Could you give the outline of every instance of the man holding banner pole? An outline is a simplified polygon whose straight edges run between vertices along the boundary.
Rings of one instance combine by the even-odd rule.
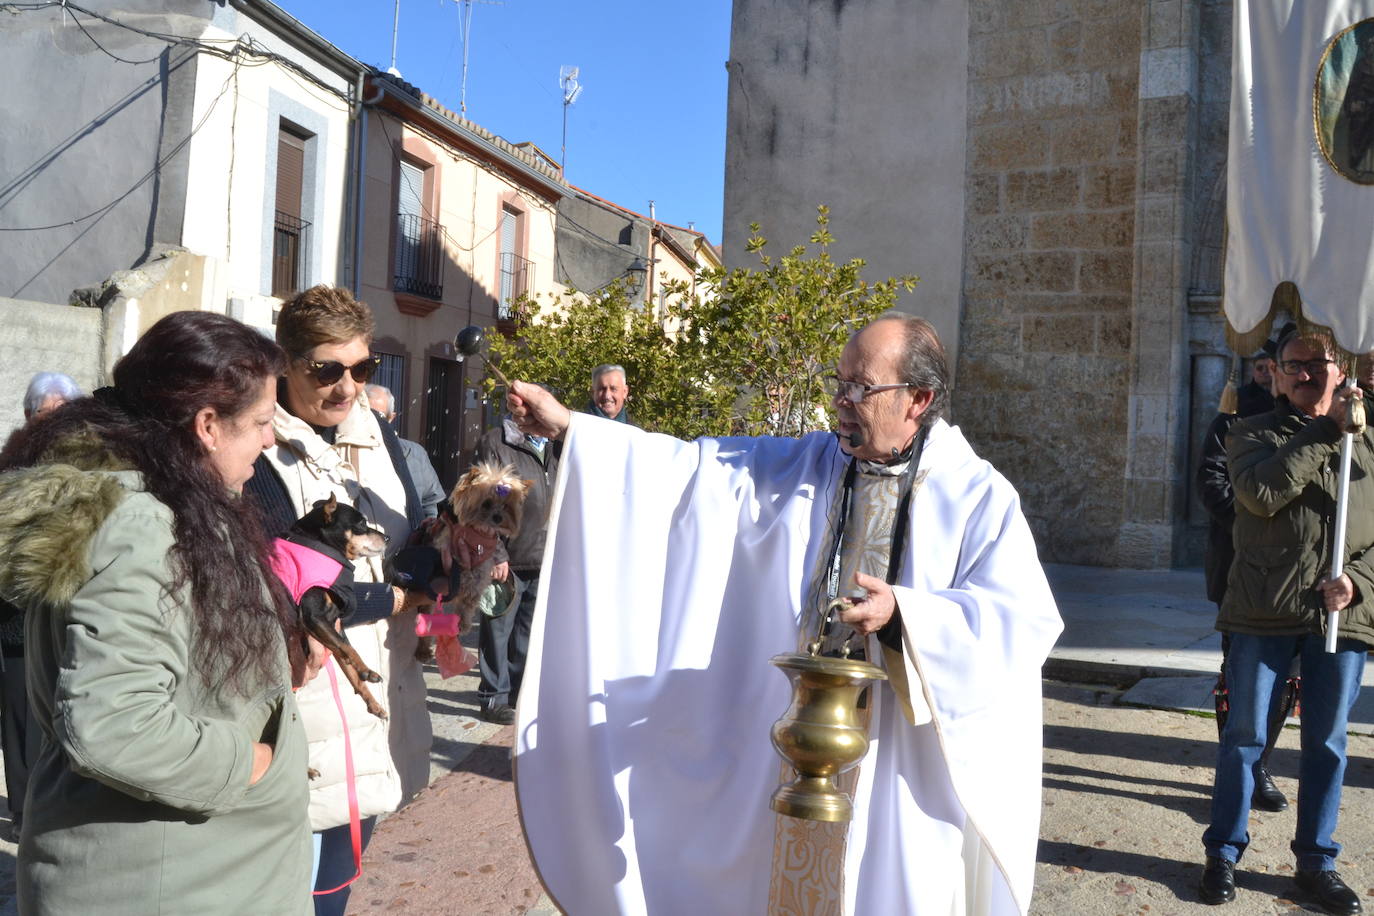
[[[1210,823],[1203,837],[1207,860],[1199,891],[1205,903],[1226,903],[1235,898],[1234,868],[1249,842],[1248,819],[1255,761],[1264,747],[1270,705],[1295,656],[1300,659],[1303,684],[1302,745],[1294,851],[1298,887],[1329,914],[1361,913],[1359,897],[1334,870],[1341,847],[1334,839],[1344,774],[1348,714],[1359,692],[1365,657],[1374,635],[1374,435],[1366,431],[1351,437],[1348,527],[1343,544],[1334,529],[1347,410],[1354,388],[1345,388],[1337,350],[1329,338],[1293,330],[1279,342],[1276,409],[1236,423],[1227,439],[1227,456],[1236,499],[1235,558],[1216,626],[1231,637],[1225,668],[1231,708],[1219,748]],[[1331,611],[1340,613],[1334,651],[1327,652],[1326,632]]]

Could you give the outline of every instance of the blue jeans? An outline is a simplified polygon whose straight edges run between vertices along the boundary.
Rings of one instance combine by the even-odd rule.
[[[350,825],[345,824],[314,833],[317,845],[314,889],[327,890],[338,887],[356,874]],[[315,916],[344,916],[351,889],[350,884],[330,894],[312,896]],[[361,847],[366,849],[376,823],[376,816],[361,819]]]
[[[1300,870],[1332,870],[1341,847],[1333,840],[1345,771],[1348,715],[1358,695],[1368,646],[1354,639],[1339,639],[1336,654],[1326,654],[1322,635],[1266,636],[1232,633],[1225,668],[1231,709],[1218,751],[1210,823],[1202,838],[1207,854],[1238,863],[1249,841],[1248,819],[1254,784],[1254,768],[1264,747],[1270,706],[1277,690],[1285,683],[1295,653],[1300,659],[1302,681],[1301,746],[1296,834],[1291,846]]]

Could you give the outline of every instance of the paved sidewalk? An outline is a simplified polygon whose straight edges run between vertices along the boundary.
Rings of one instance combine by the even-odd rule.
[[[1035,914],[1192,913],[1205,909],[1191,900],[1214,746],[1214,723],[1177,712],[1212,714],[1211,690],[1220,661],[1220,642],[1200,570],[1136,571],[1053,565],[1046,567],[1067,627],[1044,670],[1051,681],[1112,685],[1101,689],[1047,685],[1046,807],[1037,875]],[[556,916],[529,862],[514,803],[508,755],[514,731],[478,720],[475,676],[442,681],[430,670],[428,702],[435,733],[430,786],[411,806],[379,823],[349,907],[349,914],[426,913],[435,916],[475,916],[490,913]],[[1266,834],[1263,857],[1250,857],[1252,875],[1241,886],[1251,890],[1240,912],[1302,912],[1285,894],[1291,811],[1254,818],[1257,841]],[[1374,823],[1348,815],[1374,799],[1374,744],[1353,740],[1342,834],[1350,850],[1351,877],[1374,875]],[[1374,736],[1374,666],[1368,666],[1351,728],[1357,735]],[[1276,755],[1276,778],[1291,800],[1295,787],[1297,734],[1287,730]],[[14,843],[0,839],[0,916],[14,914]],[[0,813],[0,834],[9,824]]]
[[[1046,569],[1066,627],[1044,668],[1045,677],[1066,682],[1099,683],[1130,687],[1119,699],[1122,704],[1214,714],[1212,691],[1221,662],[1220,634],[1214,628],[1216,608],[1206,597],[1202,569],[1130,570],[1048,564]],[[1351,714],[1350,733],[1374,736],[1374,665],[1366,665],[1361,693]]]
[[[380,821],[364,856],[362,877],[356,882],[348,907],[349,916],[366,914],[423,913],[432,916],[477,916],[481,914],[526,914],[530,916],[557,916],[558,912],[544,892],[528,856],[516,808],[510,758],[515,728],[484,723],[478,716],[477,679],[474,673],[442,681],[433,667],[426,669],[429,707],[435,734],[430,784],[407,808]]]

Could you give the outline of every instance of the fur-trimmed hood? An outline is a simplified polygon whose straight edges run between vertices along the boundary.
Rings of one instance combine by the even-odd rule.
[[[0,473],[0,570],[0,597],[22,608],[38,603],[55,606],[69,601],[91,576],[88,558],[90,542],[113,511],[130,492],[144,490],[140,473],[120,467],[94,436],[78,435],[64,440],[46,456],[52,463]]]

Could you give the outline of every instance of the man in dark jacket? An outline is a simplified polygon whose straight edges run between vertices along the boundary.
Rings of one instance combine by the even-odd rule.
[[[1255,359],[1250,382],[1239,390],[1238,414],[1218,413],[1205,434],[1197,477],[1198,494],[1209,515],[1209,528],[1204,563],[1208,599],[1221,606],[1235,552],[1232,540],[1232,529],[1235,517],[1234,500],[1226,459],[1225,439],[1230,429],[1240,419],[1273,410],[1274,400],[1270,389],[1274,367],[1275,342],[1269,340]],[[1256,766],[1252,804],[1254,808],[1274,812],[1286,809],[1289,803],[1273,781],[1268,769],[1268,763],[1284,723],[1295,706],[1298,678],[1289,678],[1272,702],[1265,747]],[[1219,740],[1224,728],[1229,708],[1223,665],[1214,693]],[[1222,634],[1223,660],[1229,646],[1229,636]]]
[[[1328,578],[1341,439],[1348,399],[1337,390],[1345,380],[1329,340],[1293,332],[1279,341],[1276,409],[1236,423],[1227,441],[1228,464],[1236,503],[1235,556],[1216,626],[1231,637],[1225,668],[1231,708],[1219,750],[1209,826],[1202,837],[1208,858],[1199,890],[1204,903],[1222,903],[1235,899],[1234,867],[1249,843],[1248,818],[1255,765],[1264,745],[1271,697],[1281,684],[1295,655],[1300,659],[1303,681],[1302,747],[1294,850],[1297,886],[1329,914],[1361,913],[1360,900],[1333,869],[1341,847],[1333,838],[1340,802],[1349,711],[1358,694],[1366,653],[1374,638],[1374,447],[1374,434],[1367,430],[1355,439],[1344,572],[1337,580]],[[1337,652],[1323,650],[1326,612],[1340,611]]]
[[[505,724],[512,724],[526,658],[547,529],[547,520],[562,444],[522,433],[508,417],[501,426],[486,431],[476,449],[476,461],[490,461],[514,466],[520,476],[533,482],[524,504],[522,524],[517,534],[504,545],[508,560],[493,568],[492,577],[500,582],[515,574],[524,586],[516,609],[497,616],[483,616],[480,621],[479,644],[480,695],[484,720]]]
[[[1243,417],[1272,410],[1275,402],[1271,389],[1275,369],[1275,345],[1273,341],[1268,341],[1252,361],[1250,381],[1238,389],[1238,415]]]

